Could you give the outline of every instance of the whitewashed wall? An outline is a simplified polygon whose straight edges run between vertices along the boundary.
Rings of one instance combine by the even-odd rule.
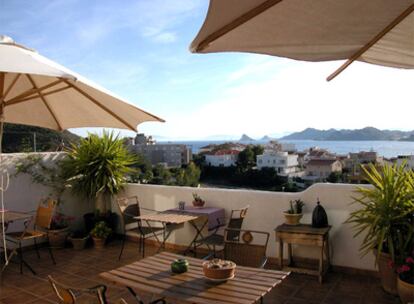
[[[237,209],[246,205],[250,206],[243,228],[271,232],[271,237],[268,250],[268,257],[278,257],[277,248],[275,240],[274,228],[284,222],[283,211],[288,209],[289,201],[293,199],[301,198],[305,203],[303,223],[310,223],[313,209],[316,205],[317,198],[319,198],[328,215],[329,224],[333,226],[330,235],[332,251],[332,261],[334,265],[370,270],[374,270],[374,260],[373,255],[368,255],[361,259],[358,249],[362,238],[354,239],[352,230],[349,225],[344,223],[352,209],[357,206],[350,205],[356,186],[343,184],[316,184],[301,193],[288,193],[246,190],[234,190],[222,189],[178,187],[130,184],[126,187],[124,195],[137,195],[143,207],[154,209],[159,211],[177,207],[177,203],[182,200],[191,205],[193,191],[197,192],[206,202],[207,206],[222,207],[226,209],[226,215],[230,214],[231,209]],[[186,245],[195,234],[190,225],[186,224],[184,228],[179,230],[171,237],[170,242]],[[313,248],[301,246],[293,249],[295,253],[303,257],[318,257],[318,253]]]
[[[5,209],[26,212],[35,211],[40,201],[50,196],[52,190],[41,185],[32,183],[32,177],[28,174],[19,173],[18,175],[15,175],[16,171],[16,164],[29,155],[25,153],[16,153],[14,154],[3,154],[3,164],[2,168],[6,168],[10,177],[10,182],[8,190],[4,194]],[[82,215],[93,210],[93,204],[77,197],[71,195],[70,191],[65,191],[62,197],[62,202],[57,209],[66,215],[74,217],[74,221],[72,223],[72,227],[75,229],[81,227],[83,220]],[[64,153],[57,152],[55,153],[35,153],[41,156],[46,163],[50,162],[54,162],[64,157]],[[10,227],[10,231],[21,229],[21,223],[15,222]]]
[[[229,215],[231,209],[237,209],[249,204],[250,206],[243,228],[267,231],[271,233],[271,239],[269,244],[268,255],[272,257],[277,257],[276,244],[273,230],[278,225],[282,224],[284,220],[282,212],[287,209],[290,199],[302,198],[306,204],[302,221],[310,224],[312,211],[318,197],[327,211],[330,224],[334,226],[330,234],[333,253],[333,265],[374,270],[374,260],[372,255],[361,258],[358,250],[362,238],[354,239],[349,225],[343,224],[352,209],[358,207],[350,204],[355,186],[342,184],[317,184],[300,193],[289,193],[243,190],[235,190],[204,188],[198,188],[128,184],[121,196],[137,195],[143,207],[158,210],[164,210],[177,207],[179,200],[191,204],[193,191],[199,193],[206,201],[208,206],[222,207],[226,209],[226,214]],[[35,210],[40,200],[48,196],[51,190],[37,184],[32,184],[30,175],[20,174],[14,178],[15,164],[20,158],[27,157],[27,154],[7,154],[2,161],[11,175],[10,186],[5,195],[6,210],[28,211]],[[60,207],[62,212],[75,217],[73,228],[82,226],[82,215],[93,210],[93,204],[72,195],[68,190],[63,197],[63,203]],[[183,228],[172,235],[170,241],[183,245],[188,244],[195,233],[187,223]],[[317,253],[311,248],[302,247],[295,250],[298,255],[306,257],[317,257]],[[63,153],[39,153],[47,161],[53,162],[62,157]],[[14,225],[11,229],[19,229],[18,225]],[[115,205],[112,210],[116,211]]]

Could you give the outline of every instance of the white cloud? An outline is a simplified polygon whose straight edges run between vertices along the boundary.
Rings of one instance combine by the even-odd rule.
[[[246,133],[252,136],[260,137],[266,134],[282,133],[288,130],[298,131],[308,127],[324,129],[333,128],[361,128],[367,126],[372,126],[382,129],[413,129],[412,118],[414,107],[412,100],[412,71],[385,68],[356,62],[330,83],[325,81],[326,77],[339,66],[340,62],[320,63],[305,63],[269,58],[259,60],[257,65],[248,64],[228,75],[229,83],[216,93],[216,98],[210,102],[201,106],[195,106],[184,113],[166,113],[167,124],[160,126],[151,125],[143,126],[142,129],[154,134],[175,137],[202,138],[214,134],[232,134],[236,136]]]

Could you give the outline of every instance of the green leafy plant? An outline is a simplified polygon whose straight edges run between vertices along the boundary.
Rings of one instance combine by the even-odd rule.
[[[71,186],[74,192],[90,199],[96,198],[99,194],[108,195],[113,195],[119,192],[123,187],[127,180],[127,175],[133,171],[132,165],[136,162],[136,157],[125,148],[122,140],[115,136],[113,132],[108,132],[104,131],[102,137],[95,134],[89,134],[89,136],[80,140],[79,144],[73,145],[67,150],[68,156],[63,162],[63,169],[68,182]]]
[[[301,199],[297,199],[293,201],[291,199],[290,204],[290,209],[286,211],[286,213],[291,214],[301,214],[303,210],[304,203]]]
[[[194,201],[202,203],[206,202],[196,193],[192,193],[192,194]]]
[[[90,233],[91,236],[97,238],[106,239],[112,233],[112,229],[108,227],[106,223],[103,221],[101,221],[97,223]]]
[[[361,205],[361,208],[352,212],[346,222],[352,224],[356,232],[354,238],[364,232],[365,234],[360,250],[363,256],[373,250],[377,250],[377,262],[381,252],[389,253],[393,263],[399,257],[412,248],[413,243],[414,223],[413,219],[414,209],[414,174],[412,170],[406,170],[405,164],[400,166],[387,164],[380,168],[371,165],[362,167],[366,179],[373,187],[360,187],[357,189],[358,197],[353,197],[353,203]]]
[[[21,159],[16,163],[16,170],[13,176],[17,176],[21,174],[29,174],[33,183],[42,185],[46,187],[52,191],[47,195],[50,197],[56,199],[57,203],[60,204],[62,195],[66,188],[66,179],[63,173],[62,166],[62,160],[51,161],[45,159],[41,156],[37,154],[28,154],[27,156]]]

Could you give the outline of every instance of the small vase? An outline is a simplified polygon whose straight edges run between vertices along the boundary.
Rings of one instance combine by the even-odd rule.
[[[398,294],[402,303],[405,304],[414,303],[414,284],[411,284],[402,280],[398,277],[397,280],[397,286]]]
[[[300,220],[303,216],[303,214],[302,213],[298,214],[292,214],[285,212],[284,211],[285,220],[285,224],[294,226],[296,225],[300,225]]]

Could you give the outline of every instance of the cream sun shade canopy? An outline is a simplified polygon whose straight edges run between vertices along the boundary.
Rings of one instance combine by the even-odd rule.
[[[163,120],[124,101],[105,89],[98,86],[85,78],[25,47],[15,44],[11,38],[4,36],[0,36],[0,112],[3,111],[3,117],[5,122],[38,126],[58,130],[81,127],[105,127],[125,129],[136,131],[137,125],[146,121],[158,121],[163,122]]]
[[[355,60],[391,67],[413,69],[414,65],[414,0],[224,0],[211,0],[206,20],[190,47],[191,51],[197,53],[225,52],[232,51],[247,52],[273,55],[307,61],[323,61],[349,59],[341,68],[328,78],[329,81]]]

